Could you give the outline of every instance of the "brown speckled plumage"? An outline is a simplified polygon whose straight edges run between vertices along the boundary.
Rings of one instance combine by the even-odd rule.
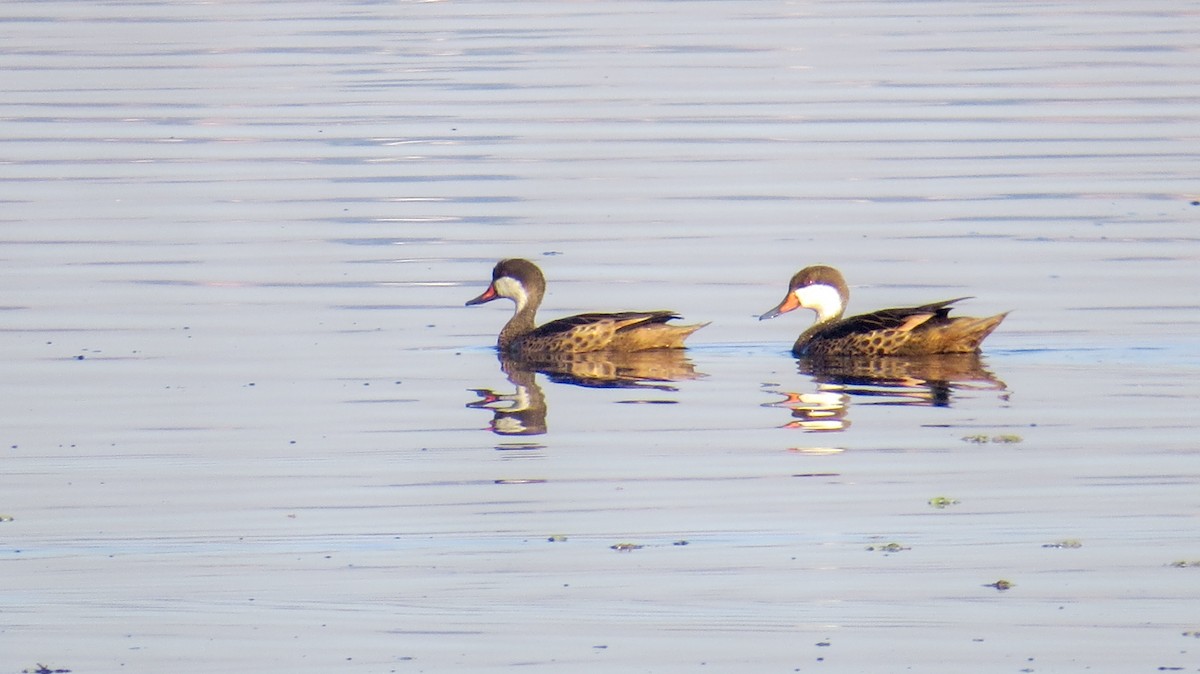
[[[953,304],[965,298],[959,298],[912,307],[886,309],[842,319],[850,293],[840,272],[829,266],[814,266],[803,269],[792,277],[786,298],[776,307],[759,318],[767,319],[800,307],[813,309],[818,315],[817,322],[802,333],[793,346],[792,353],[797,356],[828,356],[851,355],[878,356],[909,356],[950,353],[977,353],[983,340],[1002,322],[1007,312],[984,318],[948,316]]]
[[[685,338],[706,324],[675,326],[666,323],[680,317],[671,311],[660,311],[580,314],[536,326],[535,315],[545,293],[545,279],[539,267],[525,259],[507,259],[499,262],[493,270],[491,285],[479,296],[469,301],[467,305],[479,304],[503,297],[513,300],[516,305],[515,313],[498,335],[498,347],[502,352],[517,355],[528,355],[542,353],[581,353],[607,350],[616,351],[636,351],[661,348],[683,348]]]

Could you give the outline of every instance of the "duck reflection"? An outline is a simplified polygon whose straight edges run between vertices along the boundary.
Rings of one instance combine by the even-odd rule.
[[[505,358],[501,358],[501,369],[505,374],[509,382],[515,386],[515,391],[510,394],[499,393],[490,389],[471,389],[481,399],[467,403],[466,407],[489,409],[494,413],[490,428],[494,433],[502,435],[540,435],[546,433],[546,405],[544,393],[535,380],[535,371],[515,366]]]
[[[675,391],[672,382],[695,379],[705,376],[697,371],[682,349],[656,349],[632,352],[598,352],[551,354],[538,357],[519,357],[501,353],[499,357],[501,370],[516,390],[512,393],[499,393],[490,389],[472,389],[481,399],[468,403],[466,407],[488,409],[494,413],[490,429],[499,435],[538,435],[547,433],[547,405],[544,392],[536,380],[536,374],[541,372],[552,382],[591,388],[630,388]]]
[[[868,404],[941,407],[949,407],[963,391],[998,391],[1003,399],[1007,394],[1007,386],[985,367],[978,353],[942,354],[909,357],[886,356],[874,357],[809,357],[797,359],[800,374],[811,377],[817,388],[815,392],[778,392],[786,398],[766,406],[787,408],[795,419],[786,426],[812,431],[839,431],[849,426],[848,413],[852,398],[873,399]]]

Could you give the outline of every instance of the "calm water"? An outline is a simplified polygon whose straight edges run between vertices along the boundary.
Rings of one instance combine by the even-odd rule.
[[[8,670],[329,672],[614,671],[1200,672],[1200,395],[1198,6],[1179,2],[866,2],[7,3],[1,10],[0,271],[0,419],[0,659]],[[811,371],[787,352],[811,316],[754,319],[781,299],[791,273],[817,261],[842,267],[853,288],[852,311],[971,295],[960,311],[978,316],[1013,309],[975,364],[841,376]],[[509,306],[464,307],[506,255],[534,258],[550,278],[543,319],[589,310],[673,308],[691,321],[712,321],[677,359],[548,374],[502,367],[491,347]],[[595,374],[617,366],[642,378],[618,383]]]

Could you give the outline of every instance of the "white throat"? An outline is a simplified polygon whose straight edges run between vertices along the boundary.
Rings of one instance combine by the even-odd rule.
[[[528,300],[528,295],[521,283],[509,276],[503,276],[494,280],[493,283],[497,295],[513,300],[516,305],[516,312],[521,312],[527,304]]]
[[[793,293],[800,306],[806,308],[814,310],[817,314],[817,322],[824,322],[836,318],[844,309],[840,294],[834,286],[823,284],[815,284],[795,289]]]

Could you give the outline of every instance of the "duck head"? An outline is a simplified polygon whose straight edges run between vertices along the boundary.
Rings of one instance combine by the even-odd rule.
[[[766,320],[799,308],[806,308],[816,311],[818,323],[835,320],[841,316],[845,309],[849,296],[848,288],[840,272],[833,267],[818,265],[805,268],[795,274],[790,281],[787,295],[778,305],[760,316],[758,320]]]
[[[525,259],[514,258],[502,260],[496,264],[493,270],[491,282],[485,291],[478,296],[466,302],[467,306],[482,304],[500,298],[511,299],[516,305],[516,311],[520,312],[530,305],[531,300],[539,301],[545,289],[544,275],[536,265]]]

